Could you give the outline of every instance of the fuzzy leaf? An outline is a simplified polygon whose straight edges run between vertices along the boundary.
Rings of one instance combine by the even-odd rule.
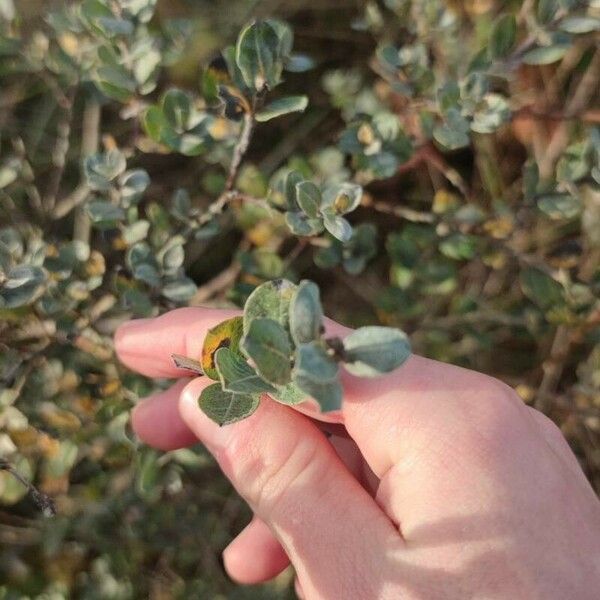
[[[344,339],[344,349],[346,353],[345,365],[348,371],[355,375],[365,377],[374,377],[384,373],[388,373],[401,365],[407,360],[411,353],[410,343],[406,335],[398,329],[376,326],[371,326],[358,329]]]
[[[303,96],[290,96],[277,99],[273,101],[256,113],[255,117],[257,122],[265,122],[284,115],[295,112],[303,112],[308,105],[308,97],[301,95]]]
[[[547,310],[560,305],[564,303],[564,289],[562,285],[548,274],[541,270],[533,267],[529,267],[521,272],[520,279],[521,286],[523,293],[543,310]]]
[[[293,381],[284,386],[277,386],[276,392],[272,393],[271,396],[277,401],[283,404],[290,405],[294,405],[302,402],[306,399],[307,395],[303,390],[301,390]]]
[[[298,236],[311,236],[319,234],[323,231],[323,221],[319,218],[310,218],[302,212],[298,211],[287,211],[284,217],[287,225],[292,233]]]
[[[249,330],[252,320],[258,318],[268,318],[273,319],[286,329],[289,327],[289,305],[297,286],[287,280],[279,279],[271,281],[265,283],[256,288],[248,298],[244,308],[243,327],[245,334]]]
[[[205,338],[200,361],[206,375],[210,378],[217,381],[219,380],[219,374],[216,368],[215,361],[215,353],[221,348],[228,348],[235,353],[239,353],[239,348],[240,342],[243,332],[243,322],[242,317],[234,317],[223,322],[209,330]]]
[[[223,391],[239,393],[251,394],[272,393],[276,391],[274,387],[267,383],[259,377],[255,370],[250,366],[242,356],[233,352],[228,348],[223,347],[217,350],[215,354],[215,363],[220,379]]]
[[[298,205],[309,218],[314,219],[318,217],[320,205],[321,205],[321,193],[318,187],[311,181],[303,181],[296,184],[296,199]]]
[[[288,334],[279,322],[269,318],[255,318],[251,320],[249,328],[244,337],[241,344],[245,354],[253,361],[260,376],[270,383],[281,385],[289,384],[291,373],[291,366],[290,361],[292,350]]]
[[[353,231],[349,222],[343,217],[326,213],[323,216],[323,222],[325,227],[329,233],[342,242],[348,242],[352,236]]]
[[[314,283],[305,280],[301,282],[291,301],[290,308],[290,330],[292,338],[296,344],[301,344],[310,342],[318,339],[321,333],[323,314],[320,299],[319,289]]]
[[[279,81],[283,65],[278,56],[279,38],[273,27],[266,22],[253,22],[241,31],[237,41],[235,59],[246,85],[250,88],[259,91],[266,85],[270,88],[274,87]]]
[[[239,394],[221,390],[221,384],[217,383],[206,387],[202,392],[199,398],[199,406],[204,413],[211,419],[221,426],[233,423],[241,420],[251,415],[258,408],[260,399],[259,396],[252,396],[248,394]]]
[[[339,409],[341,407],[343,392],[338,376],[339,368],[336,362],[330,357],[322,346],[315,342],[302,344],[297,347],[293,378],[298,387],[319,402],[321,409],[325,412]]]

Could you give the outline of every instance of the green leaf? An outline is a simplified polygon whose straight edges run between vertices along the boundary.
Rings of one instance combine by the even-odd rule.
[[[302,95],[300,96],[290,96],[277,99],[270,103],[255,114],[256,121],[261,122],[265,122],[277,117],[296,112],[303,112],[308,105],[308,100],[307,96]]]
[[[276,391],[270,395],[277,401],[283,404],[290,405],[298,404],[306,400],[307,394],[302,390],[293,382],[293,381],[284,386],[276,386]]]
[[[199,398],[199,407],[208,417],[221,426],[236,422],[248,417],[255,412],[259,405],[260,400],[259,396],[253,396],[246,394],[239,394],[221,390],[221,384],[217,383],[209,386],[203,390]]]
[[[125,171],[126,165],[125,156],[118,150],[112,150],[107,152],[94,154],[88,157],[84,160],[83,169],[86,182],[91,189],[99,191],[106,191],[110,189],[112,181],[119,175]]]
[[[305,213],[298,211],[289,211],[284,214],[285,221],[291,232],[298,236],[311,236],[319,234],[323,231],[323,222],[321,218],[310,218]]]
[[[291,170],[287,175],[285,181],[285,194],[287,206],[288,210],[296,210],[298,207],[296,199],[297,199],[297,192],[296,188],[297,184],[304,181],[303,175],[299,171]]]
[[[302,73],[308,71],[312,69],[316,66],[314,60],[310,57],[304,54],[294,53],[288,59],[285,64],[285,70],[290,72],[297,73]]]
[[[373,377],[390,372],[403,364],[409,357],[411,353],[410,343],[405,333],[397,329],[377,326],[369,326],[358,329],[344,339],[344,348],[346,355],[344,362],[348,371],[356,376],[367,377]]]
[[[566,193],[556,193],[542,196],[537,199],[537,205],[540,210],[554,220],[568,219],[572,219],[580,215],[582,207],[581,199]]]
[[[592,17],[584,17],[586,16],[578,17],[575,16],[562,20],[559,26],[562,31],[573,34],[583,34],[595,31],[600,31],[600,18]]]
[[[516,18],[514,14],[505,14],[498,19],[495,23],[491,33],[489,49],[492,58],[501,58],[506,56],[514,46],[516,41],[517,27]]]
[[[317,185],[310,181],[303,181],[296,184],[296,196],[297,204],[308,217],[314,219],[318,217],[320,205],[321,205],[321,193]]]
[[[39,294],[46,280],[46,275],[43,269],[36,266],[23,265],[12,268],[7,274],[6,279],[0,286],[0,307],[11,308],[15,308],[29,304],[35,300]]]
[[[476,111],[473,116],[473,120],[471,123],[471,130],[478,133],[487,134],[492,133],[498,129],[501,125],[510,119],[511,113],[507,100],[503,97],[497,94],[487,94],[483,101],[483,106]]]
[[[107,201],[94,201],[87,204],[87,212],[93,225],[100,228],[109,228],[116,227],[117,223],[125,219],[125,211],[119,206]]]
[[[342,242],[346,242],[350,240],[353,232],[352,227],[348,221],[343,217],[326,213],[323,216],[323,224],[329,233]]]
[[[217,350],[215,354],[215,363],[220,379],[223,391],[250,394],[273,393],[277,390],[259,377],[255,370],[250,366],[242,356],[233,352],[228,348],[223,347]]]
[[[221,348],[228,348],[234,353],[239,354],[239,349],[240,343],[243,333],[243,321],[242,317],[234,317],[223,322],[210,329],[207,333],[202,348],[200,361],[205,374],[210,378],[219,382],[220,377],[216,368],[215,359],[216,352]]]
[[[252,320],[259,318],[269,318],[275,320],[286,329],[289,327],[289,308],[291,299],[298,286],[284,279],[279,279],[264,283],[255,289],[246,301],[244,309],[243,326],[244,333],[248,333]]]
[[[304,280],[299,285],[290,303],[290,331],[292,338],[296,344],[308,343],[312,341],[316,340],[320,337],[322,328],[323,312],[320,300],[319,288],[312,282]]]
[[[468,260],[474,257],[477,250],[477,237],[470,235],[457,233],[452,235],[440,242],[439,248],[441,253],[450,258],[456,260]]]
[[[241,344],[244,354],[253,361],[260,376],[270,383],[282,385],[289,383],[291,374],[291,366],[290,362],[292,350],[288,334],[280,323],[270,318],[253,318]]]
[[[147,135],[154,141],[160,143],[162,140],[162,130],[168,125],[162,110],[156,106],[151,106],[143,113],[142,124]]]
[[[529,267],[521,272],[520,277],[521,288],[524,294],[541,308],[547,310],[563,304],[564,302],[564,289],[562,285],[548,274],[541,270],[534,267]]]
[[[247,86],[260,92],[266,84],[271,90],[279,81],[283,65],[278,56],[278,51],[280,40],[276,32],[270,24],[264,22],[253,22],[243,29],[237,40],[235,57],[237,65]]]
[[[572,46],[568,44],[557,44],[549,46],[535,48],[525,53],[522,60],[525,64],[532,65],[545,65],[554,63],[562,59],[570,48]]]
[[[316,400],[324,412],[340,409],[342,401],[343,393],[342,387],[338,379],[339,368],[336,362],[327,353],[323,346],[315,342],[297,346],[293,378],[298,387]]]
[[[177,132],[181,133],[187,130],[192,112],[192,102],[190,96],[181,90],[177,89],[171,89],[165,93],[162,102],[162,107],[163,113],[167,121],[174,127]]]
[[[181,303],[185,302],[191,299],[197,291],[197,287],[193,280],[187,277],[183,276],[166,282],[162,287],[161,292],[164,297],[174,302]]]

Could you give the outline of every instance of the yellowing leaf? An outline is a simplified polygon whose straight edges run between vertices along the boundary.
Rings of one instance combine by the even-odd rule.
[[[216,369],[215,362],[215,354],[218,349],[223,348],[228,348],[232,351],[237,353],[239,350],[239,345],[243,330],[243,321],[242,317],[234,317],[223,322],[209,330],[205,338],[200,361],[205,374],[210,378],[219,382],[219,375]]]

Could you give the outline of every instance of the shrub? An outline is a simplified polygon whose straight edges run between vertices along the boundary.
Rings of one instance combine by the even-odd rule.
[[[444,0],[367,2],[361,12],[312,3],[279,15],[247,14],[247,2],[210,2],[172,17],[176,4],[151,0],[80,0],[35,16],[8,0],[0,0],[0,492],[0,597],[211,597],[232,592],[215,558],[247,514],[200,448],[159,454],[138,444],[127,429],[129,409],[155,384],[126,371],[115,361],[111,337],[118,323],[185,305],[243,305],[284,278],[300,307],[290,330],[295,349],[294,382],[328,409],[339,405],[336,356],[362,375],[392,368],[406,359],[407,345],[396,326],[409,332],[415,351],[501,377],[563,428],[594,484],[599,485],[600,327],[600,135],[598,107],[600,5],[597,1],[555,0],[456,3]],[[256,397],[234,388],[226,373],[249,367],[234,351],[215,354],[217,383],[200,404],[222,423],[244,415],[256,407]],[[248,320],[242,347],[258,368],[253,386],[289,386],[292,362],[276,372],[262,353],[261,338],[279,339],[291,356],[289,334],[267,315]],[[354,326],[368,325],[349,348],[321,340],[321,299],[328,314]],[[367,334],[384,336],[397,354],[389,365],[374,364],[361,347]],[[286,578],[272,586],[248,591],[248,597],[284,597]],[[230,394],[234,412],[222,413],[222,394]],[[316,361],[318,369],[303,370],[302,361]]]

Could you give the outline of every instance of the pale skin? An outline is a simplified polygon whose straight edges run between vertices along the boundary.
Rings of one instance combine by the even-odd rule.
[[[526,406],[506,384],[485,375],[413,355],[398,371],[377,379],[359,379],[344,373],[343,417],[350,438],[327,437],[311,419],[265,397],[256,413],[246,420],[220,428],[201,412],[196,401],[202,389],[211,383],[205,378],[181,379],[170,389],[139,402],[132,414],[133,429],[143,442],[165,451],[201,442],[213,455],[227,477],[254,512],[254,519],[224,551],[224,564],[232,579],[247,584],[268,581],[292,563],[296,573],[296,593],[307,600],[490,599],[597,599],[600,593],[600,503],[558,428],[542,414]],[[185,373],[172,365],[171,353],[198,357],[206,330],[237,312],[191,308],[175,310],[158,318],[132,321],[120,327],[116,335],[116,348],[122,363],[150,377],[184,378]],[[328,331],[343,338],[350,330],[330,321]]]

